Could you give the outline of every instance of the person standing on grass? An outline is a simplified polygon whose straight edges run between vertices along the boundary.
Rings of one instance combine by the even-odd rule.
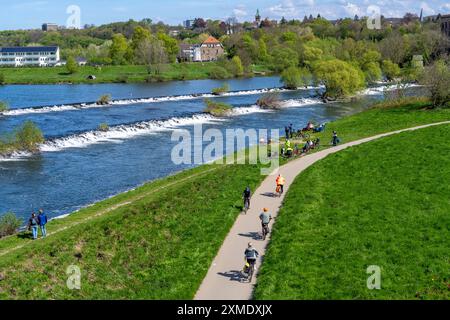
[[[285,126],[285,133],[286,139],[287,141],[290,137],[290,131],[288,126]]]
[[[333,131],[333,133],[332,142],[333,146],[337,146],[340,142],[340,140],[338,136],[336,131]]]
[[[293,124],[290,124],[289,127],[289,131],[290,139],[294,139],[293,138],[294,133]]]
[[[38,221],[42,233],[42,237],[45,238],[47,234],[46,227],[46,223],[47,225],[48,220],[46,215],[42,209],[39,210]]]
[[[38,224],[39,226],[38,220],[35,213],[33,212],[29,220],[28,225],[28,230],[31,230],[32,232],[32,236],[33,240],[36,240],[38,236]]]

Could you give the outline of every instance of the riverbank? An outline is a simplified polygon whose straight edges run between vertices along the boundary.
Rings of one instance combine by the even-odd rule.
[[[107,299],[192,299],[222,242],[241,210],[241,189],[248,185],[255,189],[265,177],[260,175],[260,165],[208,165],[185,171],[170,177],[152,182],[137,189],[98,203],[63,219],[53,220],[48,227],[50,235],[47,239],[33,242],[23,234],[0,240],[0,268],[2,275],[0,298],[7,299],[16,298]],[[428,102],[412,100],[393,107],[386,104],[329,124],[326,132],[318,135],[326,148],[332,130],[337,130],[344,143],[381,133],[450,119],[449,109],[428,110]],[[66,281],[65,271],[68,266],[74,264],[82,269],[82,290],[68,291],[65,285]]]
[[[140,83],[163,82],[179,80],[226,79],[235,78],[228,73],[222,74],[217,72],[218,64],[215,62],[206,62],[204,63],[176,63],[163,65],[158,73],[149,73],[148,67],[143,65],[126,65],[93,67],[91,66],[83,66],[79,67],[77,72],[72,74],[68,73],[66,67],[26,68],[0,68],[0,73],[4,75],[5,79],[5,84],[87,84],[110,83]],[[254,66],[254,71],[249,76],[266,75],[270,72],[267,68],[260,66]],[[87,79],[91,75],[95,76],[94,80]]]

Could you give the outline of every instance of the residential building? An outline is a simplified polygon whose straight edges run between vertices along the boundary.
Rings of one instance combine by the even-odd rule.
[[[211,36],[201,44],[199,49],[200,53],[200,57],[197,55],[199,54],[194,52],[194,61],[216,61],[219,58],[224,55],[225,51],[223,46],[221,42],[212,36]],[[199,60],[197,59],[199,58],[201,59]]]
[[[58,29],[58,25],[54,23],[44,23],[42,26],[42,31],[48,32],[49,31],[57,31]]]
[[[225,54],[224,48],[221,42],[212,36],[211,36],[203,42],[204,43],[191,45],[192,44],[180,44],[180,51],[178,57],[179,61],[190,61],[199,62],[216,61]]]
[[[182,43],[181,45],[180,43],[180,51],[178,57],[179,61],[190,62],[192,62],[194,59],[194,45]]]
[[[446,14],[442,15],[443,14],[437,14],[439,15],[434,15],[425,17],[424,20],[426,22],[432,22],[439,23],[441,28],[441,31],[445,34],[450,37],[450,14]]]
[[[47,46],[45,47],[4,47],[0,48],[0,66],[11,66],[15,67],[26,66],[56,66],[60,59],[60,51],[59,47],[55,46]]]

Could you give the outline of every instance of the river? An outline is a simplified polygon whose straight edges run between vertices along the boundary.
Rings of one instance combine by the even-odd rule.
[[[233,129],[282,129],[291,122],[298,128],[310,121],[327,122],[365,109],[374,101],[383,97],[382,88],[376,88],[366,91],[362,99],[349,103],[322,104],[315,96],[317,89],[312,88],[293,91],[280,91],[284,107],[277,111],[263,111],[254,105],[265,89],[280,87],[279,77],[257,77],[259,78],[227,80],[233,93],[223,97],[213,98],[234,106],[233,116],[225,119],[218,119],[202,113],[204,108],[203,97],[214,88],[222,85],[224,81],[205,80],[149,84],[44,85],[22,85],[0,86],[0,99],[9,103],[11,110],[0,118],[0,133],[8,132],[26,120],[32,120],[43,130],[46,140],[39,155],[21,155],[0,160],[0,215],[11,211],[24,220],[32,211],[43,207],[52,218],[67,214],[92,203],[131,189],[149,181],[166,176],[194,165],[175,165],[171,160],[171,151],[177,143],[170,140],[172,131],[178,128],[192,129],[193,124],[201,123],[204,128]],[[104,94],[110,94],[115,101],[113,105],[100,107],[90,103]],[[102,132],[97,129],[102,122],[110,125],[110,131]]]

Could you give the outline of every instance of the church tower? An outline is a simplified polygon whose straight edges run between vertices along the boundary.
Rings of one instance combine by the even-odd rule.
[[[258,8],[255,18],[255,21],[257,24],[259,26],[261,22],[261,16]]]

